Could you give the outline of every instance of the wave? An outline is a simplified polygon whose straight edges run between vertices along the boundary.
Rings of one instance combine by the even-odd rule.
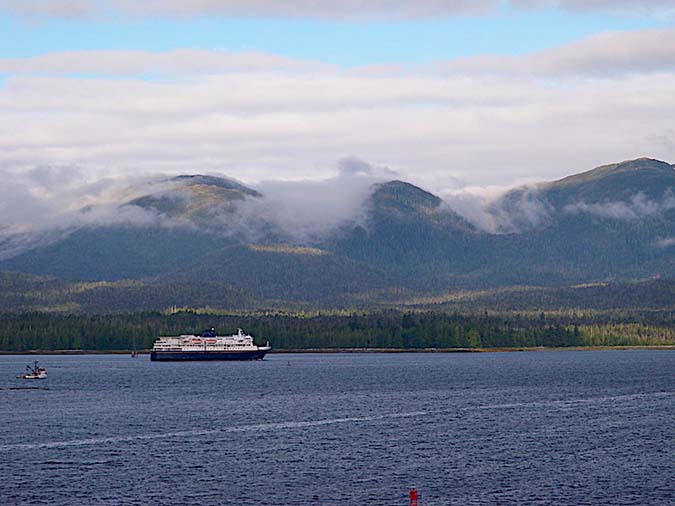
[[[256,432],[305,428],[327,425],[351,423],[359,423],[389,419],[419,417],[434,414],[451,414],[463,411],[490,409],[512,409],[526,407],[562,407],[589,404],[597,404],[649,398],[674,396],[675,392],[656,392],[577,399],[558,400],[541,402],[508,403],[467,406],[455,409],[416,411],[356,417],[349,417],[304,421],[292,421],[256,424],[238,426],[215,429],[199,429],[127,436],[121,436],[38,443],[25,443],[0,445],[0,451],[50,449],[116,443],[128,443],[147,440],[190,437],[234,433]]]
[[[430,413],[426,411],[414,411],[416,412],[396,413],[359,417],[351,417],[306,421],[294,421],[256,424],[216,429],[203,429],[128,436],[121,436],[98,438],[92,438],[64,441],[37,443],[27,443],[0,445],[0,451],[48,449],[57,448],[131,442],[147,440],[210,435],[219,434],[247,432],[256,432],[283,429],[292,429],[344,423],[356,423],[396,418],[406,418],[422,416]]]

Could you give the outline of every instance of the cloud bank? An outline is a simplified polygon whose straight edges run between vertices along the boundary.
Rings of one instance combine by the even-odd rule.
[[[377,167],[355,157],[339,160],[336,175],[325,179],[288,181],[274,180],[263,181],[253,186],[263,195],[221,205],[218,201],[199,202],[203,192],[191,190],[186,180],[177,181],[161,176],[87,177],[84,169],[76,167],[39,167],[19,173],[0,172],[3,184],[0,188],[0,259],[15,255],[27,249],[52,243],[83,227],[122,225],[144,227],[202,227],[210,232],[251,242],[270,240],[309,243],[323,239],[347,223],[361,223],[366,215],[365,203],[375,184],[397,176],[387,167]],[[178,209],[187,209],[185,215],[165,214],[151,206],[130,205],[136,198],[151,195],[164,204],[175,201]],[[196,208],[203,213],[194,221]]]
[[[438,77],[463,76],[471,78],[484,77],[505,77],[540,78],[583,77],[598,78],[631,74],[675,71],[675,29],[650,29],[630,32],[607,32],[594,35],[576,42],[545,50],[517,56],[499,55],[481,55],[458,58],[426,65],[374,68],[341,69],[335,65],[257,52],[236,53],[217,50],[197,49],[177,49],[161,52],[137,50],[87,50],[58,52],[22,58],[0,58],[0,73],[15,75],[34,74],[52,76],[82,75],[128,77],[155,75],[170,77],[228,74],[271,73],[326,75],[361,75],[371,77],[403,76]]]
[[[473,186],[510,185],[517,179],[550,179],[611,160],[650,156],[667,160],[675,158],[675,93],[675,30],[604,34],[547,52],[505,59],[493,65],[488,57],[455,60],[424,67],[407,67],[342,69],[317,63],[254,53],[234,54],[212,51],[173,51],[161,54],[132,51],[73,52],[18,59],[0,59],[0,72],[8,76],[0,89],[0,168],[17,171],[45,165],[84,166],[119,174],[141,171],[166,173],[219,172],[247,181],[329,177],[336,160],[351,152],[400,172],[405,178],[438,188],[454,176]],[[162,79],[145,79],[147,73],[165,74]]]
[[[546,198],[536,185],[519,185],[515,187],[462,187],[442,193],[447,207],[459,214],[480,230],[493,234],[518,233],[547,226],[565,215],[586,215],[605,220],[634,221],[662,216],[675,208],[675,195],[672,189],[666,189],[660,199],[651,199],[642,192],[638,192],[626,201],[580,202],[569,203],[561,208],[555,208]],[[665,242],[660,246],[669,246]]]
[[[162,226],[165,220],[155,212],[135,207],[120,207],[121,203],[149,191],[160,191],[165,184],[155,178],[129,177],[119,178],[99,177],[94,179],[81,168],[57,166],[42,166],[18,173],[0,170],[0,255],[1,260],[37,245],[43,246],[60,239],[72,231],[85,226],[127,225],[150,226]]]
[[[324,239],[346,224],[358,224],[365,225],[367,213],[366,202],[375,184],[395,178],[397,174],[386,167],[376,167],[356,157],[350,157],[339,160],[337,175],[325,179],[311,180],[304,179],[293,181],[270,180],[261,182],[253,186],[264,196],[259,199],[248,199],[240,205],[237,213],[239,221],[238,226],[240,231],[250,238],[253,231],[254,236],[262,237],[266,227],[268,232],[270,226],[282,241],[310,243]],[[232,218],[227,218],[230,225]]]
[[[508,186],[466,186],[441,192],[447,208],[457,213],[481,231],[493,234],[503,234],[518,233],[548,225],[552,220],[555,210],[540,194],[535,185],[517,185],[516,187]],[[515,193],[510,192],[515,189],[519,190]]]
[[[638,11],[650,13],[670,12],[675,6],[673,0],[559,0],[419,0],[412,2],[404,0],[342,0],[337,2],[329,0],[147,0],[141,1],[131,0],[0,0],[0,9],[13,14],[32,17],[81,17],[111,14],[131,16],[164,16],[177,17],[211,15],[237,16],[290,17],[312,17],[330,19],[420,19],[464,15],[486,15],[506,4],[516,8],[558,8],[573,11]]]
[[[528,76],[544,78],[559,78],[563,76],[573,76],[598,78],[636,73],[675,71],[675,29],[650,29],[630,32],[604,32],[586,38],[576,42],[545,50],[519,56],[497,55],[481,55],[437,63],[436,68],[448,74],[514,76]]]
[[[650,200],[644,193],[640,192],[636,193],[628,202],[618,201],[611,201],[599,203],[584,203],[582,202],[568,205],[562,210],[566,213],[571,214],[587,213],[600,218],[619,220],[637,220],[649,217],[660,215],[670,210],[675,209],[675,195],[671,189],[667,189],[661,201]]]
[[[419,66],[394,66],[374,68],[344,68],[274,55],[186,49],[163,52],[129,51],[76,51],[0,60],[0,73],[7,77],[0,85],[0,168],[17,172],[37,166],[81,166],[118,175],[146,172],[163,174],[221,172],[246,181],[332,177],[334,162],[351,152],[399,172],[404,178],[434,188],[444,187],[454,177],[471,186],[512,185],[515,180],[551,179],[617,159],[631,159],[646,155],[662,159],[675,159],[675,93],[675,29],[605,33],[549,50],[514,57],[478,56]]]
[[[52,53],[23,58],[0,58],[0,73],[57,75],[82,74],[109,76],[137,76],[146,74],[175,76],[247,72],[300,72],[332,70],[337,67],[317,62],[307,61],[276,55],[254,52],[233,53],[215,50],[193,49],[177,49],[163,52],[155,52],[139,50],[125,50],[71,51]]]
[[[193,178],[176,179],[156,176],[88,177],[82,168],[45,166],[18,173],[0,172],[4,184],[0,188],[0,261],[37,246],[42,247],[56,241],[81,228],[120,225],[142,227],[191,227],[250,243],[267,242],[311,245],[338,236],[342,228],[358,225],[368,228],[369,197],[378,183],[399,179],[400,175],[386,167],[372,165],[356,156],[339,160],[336,174],[324,179],[267,180],[248,186],[258,192],[246,192],[246,198],[231,200],[221,194],[207,191]],[[445,202],[440,212],[449,210],[459,214],[480,231],[492,234],[515,234],[548,226],[566,215],[586,215],[605,220],[633,221],[662,216],[675,208],[675,193],[667,188],[660,199],[653,200],[640,191],[626,201],[577,202],[555,209],[536,185],[509,187],[467,187],[456,181],[457,187],[440,192]],[[136,203],[136,198],[152,195],[161,206]],[[672,247],[672,238],[658,239],[654,246],[661,248]]]
[[[572,11],[603,11],[601,10],[632,12],[640,11],[645,12],[672,12],[675,7],[675,1],[671,0],[512,0],[511,4],[518,7],[533,8],[551,7],[564,9]]]

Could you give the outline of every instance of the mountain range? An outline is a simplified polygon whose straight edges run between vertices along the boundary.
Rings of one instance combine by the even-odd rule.
[[[87,307],[86,298],[73,299],[72,293],[88,294],[115,309],[161,309],[172,305],[242,308],[263,304],[367,305],[371,303],[395,303],[412,298],[471,290],[497,290],[513,286],[558,288],[589,283],[618,283],[675,276],[675,171],[673,165],[657,160],[643,158],[604,166],[562,179],[513,189],[482,210],[490,225],[459,212],[443,199],[412,184],[397,180],[373,183],[357,214],[320,234],[300,235],[260,211],[267,195],[233,180],[214,176],[186,175],[169,179],[158,190],[119,203],[119,211],[132,209],[156,217],[152,222],[91,223],[66,230],[48,240],[5,240],[30,246],[6,251],[0,262],[0,287],[17,297],[0,303],[25,309],[40,305],[29,298],[38,286],[51,287],[49,306]]]

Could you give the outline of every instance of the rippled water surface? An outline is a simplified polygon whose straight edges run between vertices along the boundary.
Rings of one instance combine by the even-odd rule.
[[[414,484],[420,492],[420,505],[672,505],[674,496],[675,352],[661,351],[544,352],[459,354],[333,354],[273,355],[261,362],[228,362],[156,363],[143,356],[37,356],[50,374],[48,380],[28,382],[14,379],[34,357],[0,355],[0,503],[66,505],[117,504],[254,505],[406,505],[408,488]],[[30,385],[41,389],[14,390]]]

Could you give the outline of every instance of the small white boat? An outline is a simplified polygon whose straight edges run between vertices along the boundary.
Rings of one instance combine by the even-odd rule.
[[[46,379],[47,375],[46,369],[38,365],[38,361],[35,361],[33,367],[29,366],[31,365],[26,366],[26,374],[20,375],[16,377],[19,379]]]

